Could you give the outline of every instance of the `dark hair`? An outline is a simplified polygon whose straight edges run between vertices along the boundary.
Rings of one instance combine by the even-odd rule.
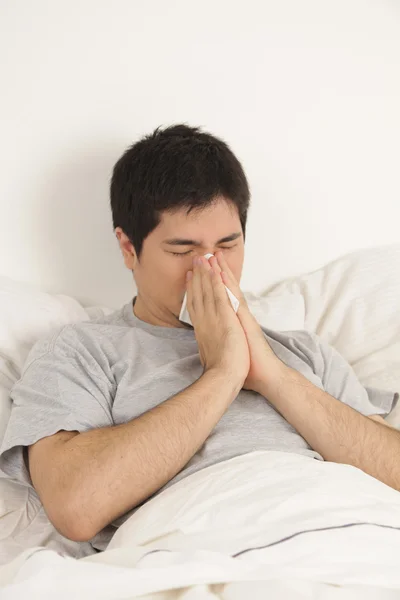
[[[188,212],[208,206],[219,197],[223,197],[237,207],[244,235],[250,198],[250,194],[246,176],[240,163],[225,142],[195,127],[179,124],[162,129],[158,128],[151,134],[144,137],[127,149],[113,169],[110,192],[113,223],[114,229],[120,226],[132,243],[139,258],[144,240],[159,225],[162,211],[171,211],[186,207]]]

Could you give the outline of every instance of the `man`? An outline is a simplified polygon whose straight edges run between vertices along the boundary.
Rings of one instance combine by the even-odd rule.
[[[179,125],[156,131],[130,147],[115,165],[111,185],[112,220],[126,266],[134,274],[138,295],[117,312],[99,321],[68,325],[51,338],[38,342],[31,352],[21,378],[12,390],[13,409],[1,451],[1,468],[12,477],[33,483],[52,523],[64,536],[77,541],[90,540],[94,548],[104,550],[116,528],[132,511],[157,492],[202,468],[258,449],[297,453],[316,459],[352,464],[396,489],[400,489],[400,435],[382,420],[399,396],[362,387],[349,365],[334,349],[307,331],[281,332],[262,330],[248,309],[239,287],[244,255],[244,240],[250,191],[241,164],[224,142],[195,128]],[[193,328],[178,321],[186,289]],[[225,286],[241,301],[237,314],[232,309]],[[209,261],[203,256],[208,253],[215,255]]]

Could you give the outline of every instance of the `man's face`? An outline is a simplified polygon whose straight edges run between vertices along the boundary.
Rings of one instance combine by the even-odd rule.
[[[171,314],[178,318],[186,288],[186,272],[192,269],[193,257],[222,250],[225,258],[237,281],[240,282],[244,257],[244,242],[242,229],[237,208],[222,198],[210,206],[200,210],[194,210],[187,214],[187,209],[163,213],[160,224],[152,231],[144,241],[140,260],[135,260],[133,269],[139,295],[146,304],[166,316]]]

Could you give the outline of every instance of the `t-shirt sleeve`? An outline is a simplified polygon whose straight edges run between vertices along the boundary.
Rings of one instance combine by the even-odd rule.
[[[358,378],[353,368],[343,356],[332,346],[313,333],[319,355],[316,364],[325,391],[335,398],[341,401],[366,416],[375,415],[387,416],[397,403],[399,395],[396,391],[392,391],[380,389],[373,387],[364,387]]]
[[[44,437],[50,436],[62,430],[83,432],[92,429],[113,425],[112,412],[112,383],[98,362],[85,346],[72,326],[68,326],[51,338],[39,341],[30,352],[20,379],[11,390],[12,409],[10,418],[0,450],[0,469],[10,476],[20,481],[31,483],[30,477],[24,461],[23,448],[33,444]]]

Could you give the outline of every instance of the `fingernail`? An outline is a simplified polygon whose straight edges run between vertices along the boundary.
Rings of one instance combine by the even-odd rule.
[[[186,275],[186,281],[190,281],[191,280],[193,276],[193,272],[192,271],[188,271]]]

